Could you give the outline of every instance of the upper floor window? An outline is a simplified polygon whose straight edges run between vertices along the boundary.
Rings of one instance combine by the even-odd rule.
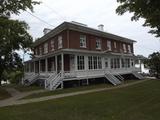
[[[127,52],[126,45],[127,44],[123,44],[123,51],[126,53]]]
[[[51,51],[54,51],[55,47],[54,46],[54,40],[55,39],[51,40]]]
[[[62,48],[62,36],[58,36],[58,49]]]
[[[108,40],[107,43],[107,48],[110,52],[111,50],[111,41]]]
[[[131,53],[131,45],[128,45],[128,52]]]
[[[39,49],[35,48],[35,55],[38,55],[38,50]]]
[[[48,43],[45,43],[44,46],[44,54],[48,53]]]
[[[39,46],[39,54],[42,55],[42,48],[43,47]]]
[[[86,48],[86,35],[80,35],[80,47]]]
[[[96,49],[101,49],[101,39],[96,39]]]
[[[117,44],[118,43],[114,42],[114,48],[117,48]]]

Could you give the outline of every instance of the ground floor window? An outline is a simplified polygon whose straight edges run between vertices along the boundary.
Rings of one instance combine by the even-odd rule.
[[[97,56],[88,56],[88,69],[91,69],[89,70],[94,69],[102,69],[102,61],[101,57]]]
[[[123,58],[121,59],[122,67],[123,68],[130,68],[130,59],[128,58]]]
[[[111,68],[120,68],[120,59],[118,58],[111,58]]]
[[[84,70],[85,66],[84,56],[77,56],[77,69],[80,70]]]
[[[109,59],[105,58],[105,68],[108,68],[108,60]]]

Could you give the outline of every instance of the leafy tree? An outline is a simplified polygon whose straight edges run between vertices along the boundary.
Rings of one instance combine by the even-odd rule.
[[[23,65],[22,60],[18,54],[17,54],[16,50],[22,50],[22,49],[26,51],[30,49],[31,47],[32,42],[32,38],[29,34],[27,30],[29,29],[29,26],[23,21],[16,20],[12,20],[10,16],[13,14],[19,15],[21,10],[24,11],[25,11],[28,9],[32,11],[33,13],[33,5],[38,4],[40,3],[32,0],[1,0],[0,3],[0,85],[1,83],[2,78],[3,80],[8,79],[6,73],[8,74],[12,72],[14,72],[21,69],[22,71]]]
[[[155,37],[160,37],[160,0],[117,0],[118,4],[119,2],[120,4],[116,10],[116,13],[120,15],[122,15],[127,12],[129,12],[134,13],[134,14],[131,19],[132,21],[134,20],[136,21],[140,19],[138,18],[144,18],[145,20],[145,21],[143,25],[144,26],[148,26],[152,28],[149,32],[150,33],[154,34],[157,36]]]
[[[145,61],[145,65],[146,63],[149,68],[151,73],[157,77],[158,78],[160,78],[160,52],[154,52],[153,54],[149,55],[148,59]]]

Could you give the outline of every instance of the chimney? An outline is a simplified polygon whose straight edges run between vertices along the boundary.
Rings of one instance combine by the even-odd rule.
[[[44,28],[43,32],[44,34],[44,35],[50,32],[52,30],[48,28]]]
[[[104,31],[104,26],[105,25],[101,24],[99,25],[98,26],[98,30],[103,31]]]

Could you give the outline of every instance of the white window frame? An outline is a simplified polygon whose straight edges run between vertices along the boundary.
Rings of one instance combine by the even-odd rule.
[[[85,57],[83,56],[77,56],[77,70],[84,70],[85,68]]]
[[[39,55],[42,55],[42,46],[39,46]]]
[[[128,45],[128,53],[131,53],[131,45]]]
[[[47,54],[48,52],[48,43],[46,43],[48,42],[44,43],[44,54]]]
[[[114,41],[114,48],[117,48],[117,42]]]
[[[110,52],[112,50],[111,45],[111,41],[109,40],[107,40],[107,48]]]
[[[86,48],[86,35],[80,35],[80,47],[82,48]]]
[[[55,49],[54,43],[55,43],[54,39],[52,39],[51,42],[51,51],[54,51]]]
[[[96,49],[101,49],[101,39],[96,39]]]
[[[123,50],[125,54],[127,51],[126,46],[127,45],[123,43]]]
[[[96,69],[94,70],[98,69],[102,69],[102,57],[96,56],[88,56],[88,69],[91,70]]]
[[[63,40],[62,42],[62,36],[60,36],[62,35],[58,36],[58,49],[61,49],[63,46],[63,42],[62,44]]]

